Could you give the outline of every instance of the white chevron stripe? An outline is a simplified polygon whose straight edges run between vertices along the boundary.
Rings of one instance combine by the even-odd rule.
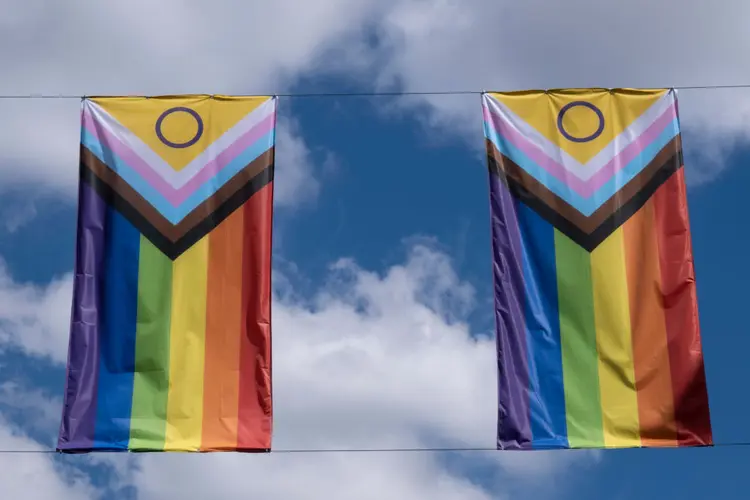
[[[670,90],[650,107],[626,128],[598,153],[586,163],[581,163],[562,148],[547,138],[512,111],[501,101],[488,94],[486,102],[489,107],[509,125],[538,147],[548,156],[564,167],[569,172],[585,182],[610,162],[613,158],[634,141],[657,120],[659,116],[675,102],[674,92]]]
[[[624,149],[631,144],[649,128],[674,102],[674,96],[671,92],[667,92],[617,136],[604,148],[586,163],[584,167],[586,180],[599,171]]]
[[[142,159],[163,179],[176,189],[180,188],[204,168],[206,164],[216,157],[230,146],[245,133],[274,113],[276,104],[274,98],[270,98],[243,118],[207,147],[186,166],[178,171],[174,169],[135,134],[123,125],[115,118],[98,104],[92,101],[86,100],[84,102],[96,122],[106,129]]]

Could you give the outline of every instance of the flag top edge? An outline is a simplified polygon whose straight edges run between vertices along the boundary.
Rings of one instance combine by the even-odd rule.
[[[162,95],[88,95],[82,97],[82,101],[100,102],[127,101],[135,101],[158,100],[162,101],[175,100],[208,100],[231,101],[266,100],[274,100],[278,97],[274,95],[242,95],[220,94],[166,94]]]
[[[482,91],[482,95],[495,95],[511,97],[541,95],[545,94],[550,95],[571,96],[585,94],[603,94],[632,95],[662,95],[666,93],[676,93],[674,88],[653,88],[619,87],[611,88],[603,87],[572,87],[568,88],[528,89],[503,91],[489,90]]]

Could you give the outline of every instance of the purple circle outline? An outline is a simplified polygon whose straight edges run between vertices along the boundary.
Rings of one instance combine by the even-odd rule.
[[[565,138],[573,142],[582,143],[591,141],[600,136],[604,129],[605,121],[603,114],[599,108],[589,102],[583,101],[574,101],[563,106],[558,115],[557,124],[558,129]],[[595,112],[599,120],[599,125],[597,130],[592,134],[588,136],[580,138],[571,136],[563,127],[563,119],[566,112],[572,108],[578,106],[583,106]]]
[[[199,114],[195,111],[186,107],[173,107],[163,112],[157,120],[155,126],[155,132],[160,141],[166,145],[173,148],[186,148],[196,144],[203,134],[204,126],[203,122]],[[174,112],[185,112],[191,115],[196,121],[198,125],[198,130],[194,138],[184,143],[175,143],[168,140],[162,133],[162,125],[165,118]]]

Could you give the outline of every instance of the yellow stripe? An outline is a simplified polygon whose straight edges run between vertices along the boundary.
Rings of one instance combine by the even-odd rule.
[[[207,275],[208,261],[208,236],[204,238],[175,260],[173,270],[170,345],[170,367],[165,450],[180,451],[194,451],[199,449],[201,443],[205,346]]]
[[[668,92],[668,89],[561,89],[545,91],[520,91],[490,94],[495,98],[502,102],[523,120],[553,143],[564,150],[579,161],[585,163],[606,147],[624,130]],[[558,117],[563,107],[575,101],[585,101],[598,107],[604,118],[603,129],[600,135],[592,140],[584,142],[574,142],[565,138],[558,128]],[[573,106],[563,116],[563,129],[575,137],[586,137],[596,132],[600,124],[600,120],[596,113],[590,109],[582,106]]]
[[[635,383],[633,350],[632,344],[623,229],[619,228],[591,253],[591,263],[595,318],[597,337],[598,361],[605,447],[636,447],[641,445],[639,426],[637,394]]]
[[[137,136],[154,152],[162,158],[175,170],[181,170],[220,137],[250,113],[269,100],[270,96],[226,96],[187,95],[168,97],[109,97],[92,99],[130,131]],[[164,143],[155,132],[155,125],[161,114],[174,107],[187,107],[199,114],[204,126],[203,133],[196,144],[183,148],[173,148]],[[183,143],[192,139],[198,132],[197,120],[186,112],[179,112],[168,115],[161,124],[161,130],[164,137],[173,142]]]

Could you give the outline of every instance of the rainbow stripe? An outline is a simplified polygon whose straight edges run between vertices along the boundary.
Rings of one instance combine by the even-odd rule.
[[[192,146],[201,166],[183,177],[205,180],[205,206],[188,208],[184,218],[194,218],[186,231],[175,231],[176,224],[166,225],[153,204],[120,174],[141,159],[144,172],[150,155],[140,142],[141,151],[128,150],[123,131],[113,127],[111,135],[100,133],[96,143],[89,130],[104,130],[99,122],[93,122],[84,104],[75,280],[67,378],[58,450],[63,452],[116,451],[268,451],[271,446],[272,410],[271,393],[270,269],[273,184],[273,137],[256,133],[249,142],[245,132],[234,136],[206,134]],[[205,130],[222,126],[227,113],[212,104],[201,109]],[[155,114],[136,101],[124,109],[135,118],[156,121]],[[160,154],[169,161],[158,166],[180,172],[176,166],[179,155]],[[231,176],[216,177],[239,161],[247,162]],[[175,106],[174,100],[164,99],[161,105]],[[194,182],[191,189],[200,190],[200,183]],[[180,126],[170,132],[179,136]],[[267,104],[267,98],[254,98]]]
[[[498,447],[504,449],[598,448],[699,446],[713,443],[697,311],[697,303],[678,122],[662,120],[659,131],[650,126],[671,109],[677,111],[673,92],[578,91],[485,95],[485,126],[489,163],[499,379]],[[598,189],[606,185],[589,164],[571,161],[577,156],[598,159],[600,166],[614,165],[610,159],[629,144],[612,144],[627,134],[640,149],[609,174],[611,191],[593,203]],[[622,127],[614,131],[585,121],[584,113],[575,121],[556,120],[567,103],[597,101],[603,118]],[[559,122],[582,137],[603,129],[601,145],[587,151],[555,129]],[[581,197],[578,209],[552,191],[566,189],[569,196],[587,174],[595,181],[588,198]],[[652,120],[636,132],[627,129],[629,113],[633,123],[655,104],[662,107]],[[517,113],[511,121],[494,115],[498,100]],[[596,211],[581,213],[586,202],[597,204]],[[559,167],[554,174],[542,166],[544,162]],[[532,115],[537,121],[533,128],[525,118]],[[610,148],[610,158],[601,158],[605,148]],[[567,157],[568,174],[561,173]],[[632,112],[636,104],[646,111]],[[629,175],[616,174],[630,168]]]

